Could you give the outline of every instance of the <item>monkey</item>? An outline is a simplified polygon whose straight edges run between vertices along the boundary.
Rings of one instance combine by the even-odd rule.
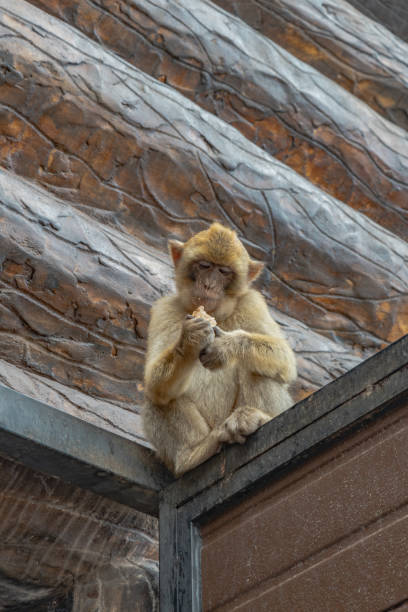
[[[169,239],[169,251],[175,269],[176,294],[161,297],[153,304],[148,329],[144,382],[145,400],[142,416],[145,435],[156,451],[157,456],[176,477],[197,466],[218,452],[224,443],[243,443],[248,435],[292,405],[289,386],[296,379],[296,363],[294,354],[278,325],[271,316],[263,295],[250,286],[263,270],[264,263],[252,259],[234,231],[214,222],[209,228],[196,234],[184,243]],[[206,312],[217,320],[216,328],[203,318],[195,318],[190,314],[199,306],[203,306]]]

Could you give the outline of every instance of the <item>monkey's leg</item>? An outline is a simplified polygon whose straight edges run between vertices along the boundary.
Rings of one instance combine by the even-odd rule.
[[[257,430],[261,426],[273,418],[261,410],[253,407],[245,406],[235,410],[220,427],[213,430],[208,436],[193,447],[183,449],[177,453],[174,464],[174,471],[176,476],[179,476],[202,463],[220,451],[223,442],[232,443],[236,442],[243,443],[246,437]]]
[[[272,417],[256,407],[245,406],[237,409],[227,418],[221,426],[213,430],[201,441],[192,447],[183,448],[177,452],[174,462],[174,472],[177,477],[199,465],[220,451],[223,442],[232,443],[236,442],[243,443],[246,437],[257,430],[260,426],[271,420]]]
[[[194,446],[185,448],[177,452],[174,462],[174,472],[176,476],[179,476],[199,465],[220,451],[222,444],[226,439],[225,430],[218,428],[211,431],[208,436]]]

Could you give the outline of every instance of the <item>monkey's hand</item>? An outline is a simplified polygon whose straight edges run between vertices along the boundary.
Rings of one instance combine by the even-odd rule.
[[[287,384],[293,381],[296,377],[296,362],[293,352],[284,338],[268,336],[263,334],[251,333],[239,329],[226,332],[216,326],[214,329],[216,338],[213,343],[205,348],[200,354],[200,360],[203,366],[212,370],[222,367],[233,362],[238,362],[241,366],[258,375],[270,377],[282,383]]]
[[[216,338],[214,342],[202,349],[199,355],[199,359],[204,367],[210,370],[213,370],[221,368],[226,365],[228,361],[226,353],[223,349],[224,349],[223,344],[220,340]]]
[[[187,315],[184,320],[179,344],[177,348],[179,352],[197,357],[198,357],[202,350],[214,341],[215,335],[213,328],[208,320],[200,318],[196,318],[191,315]]]
[[[214,328],[216,338],[213,342],[201,350],[199,358],[203,366],[208,369],[213,370],[221,368],[226,365],[229,361],[230,344],[231,342],[229,333],[223,331],[218,327]]]
[[[234,346],[237,336],[236,332],[226,332],[222,330],[218,327],[214,327],[215,336],[215,340],[201,351],[199,357],[203,366],[208,369],[213,370],[221,368],[228,364],[234,356]]]
[[[243,406],[243,407],[236,409],[226,420],[223,425],[223,430],[222,441],[232,443],[244,443],[247,436],[253,433],[261,426],[270,420],[271,420],[271,416],[254,407],[248,406]]]

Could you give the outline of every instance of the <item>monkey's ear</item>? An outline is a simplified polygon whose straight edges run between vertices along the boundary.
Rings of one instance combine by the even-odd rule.
[[[184,243],[180,242],[180,241],[172,239],[168,241],[169,254],[170,253],[174,266],[176,267],[182,255],[184,247]]]
[[[248,270],[248,281],[251,282],[255,280],[260,274],[262,271],[264,267],[264,263],[258,261],[250,260]]]

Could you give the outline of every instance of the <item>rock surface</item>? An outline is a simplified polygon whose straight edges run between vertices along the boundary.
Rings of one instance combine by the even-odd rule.
[[[76,0],[69,13],[57,0],[35,0],[42,6],[68,20],[97,40],[102,41],[142,70],[167,84],[239,130],[259,147],[273,155],[330,194],[358,210],[403,238],[407,239],[407,167],[406,132],[379,116],[348,91],[328,79],[313,66],[304,63],[239,19],[216,7],[206,0],[185,0],[169,3],[165,0],[105,1],[99,0],[91,5],[85,0]],[[284,5],[280,11],[316,29],[316,20],[324,21],[326,37],[336,41],[340,35],[344,38],[338,44],[354,53],[355,47],[368,64],[361,68],[366,78],[360,89],[375,88],[370,97],[379,105],[393,105],[384,99],[384,87],[388,96],[394,96],[395,115],[406,116],[408,70],[405,59],[408,46],[377,34],[377,26],[365,19],[365,38],[361,39],[361,19],[348,38],[341,20],[349,22],[352,10],[345,17],[337,7],[338,25],[333,17],[333,7],[325,3],[322,8],[315,2],[312,6],[301,3],[303,10]],[[223,8],[244,7],[243,15],[257,15],[260,9],[257,2],[235,2],[219,2]],[[275,3],[264,3],[268,8],[261,13],[271,17],[276,27]],[[357,73],[352,65],[349,80],[358,81]],[[300,45],[297,56],[304,56],[304,45]],[[313,7],[318,15],[311,15]],[[359,90],[355,85],[353,95]],[[278,31],[290,31],[283,27]]]
[[[407,100],[408,68],[406,63],[407,45],[379,23],[368,18],[344,0],[305,0],[301,2],[294,0],[275,0],[271,2],[264,0],[218,0],[216,4],[240,18],[253,28],[320,72],[369,105],[378,113],[405,129],[408,127],[408,104]],[[47,4],[47,0],[38,0],[38,3]]]

